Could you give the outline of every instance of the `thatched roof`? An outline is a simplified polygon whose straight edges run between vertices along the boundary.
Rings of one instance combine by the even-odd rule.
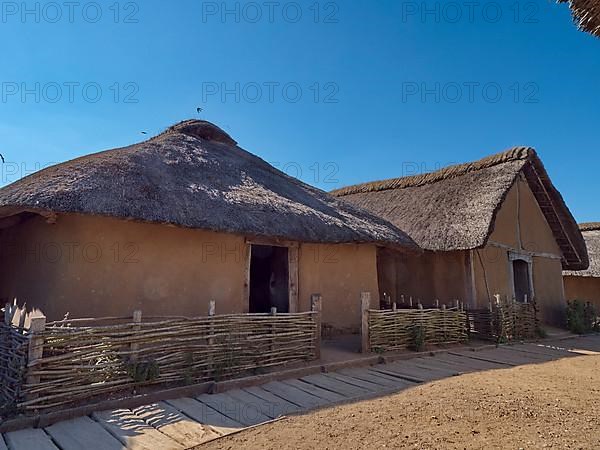
[[[596,0],[557,0],[561,3],[568,3],[570,7],[575,21],[580,30],[590,33],[600,38],[600,1]]]
[[[580,224],[580,229],[582,232],[587,248],[590,262],[588,270],[576,271],[565,271],[564,275],[569,276],[592,277],[600,277],[600,222],[594,222],[592,223],[586,223]]]
[[[466,250],[484,247],[494,228],[496,214],[518,175],[524,174],[551,229],[563,253],[563,267],[573,269],[587,268],[588,260],[584,242],[576,223],[560,194],[555,188],[535,151],[526,147],[518,147],[476,162],[447,167],[436,172],[357,185],[336,190],[332,193],[357,206],[363,207],[391,222],[408,233],[416,243],[425,249],[436,251]]]
[[[93,154],[47,168],[0,189],[0,216],[6,217],[20,212],[55,213],[78,213],[143,221],[216,231],[300,241],[329,243],[368,242],[419,249],[406,234],[383,220],[285,174],[258,157],[240,148],[227,133],[209,122],[190,120],[178,124],[150,140],[126,147]]]

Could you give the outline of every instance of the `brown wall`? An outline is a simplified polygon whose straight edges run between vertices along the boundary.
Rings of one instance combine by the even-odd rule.
[[[465,301],[468,294],[467,266],[466,252],[425,252],[419,255],[408,255],[381,249],[378,255],[379,283],[379,290],[381,298],[385,293],[391,296],[391,301],[400,304],[403,295],[406,303],[412,296],[414,301],[420,300],[426,306],[434,304],[435,299],[448,304],[456,300]]]
[[[36,216],[17,226],[0,231],[0,298],[4,301],[15,298],[43,311],[50,320],[60,319],[68,311],[71,317],[129,316],[134,309],[142,309],[144,315],[207,315],[209,301],[216,300],[217,313],[247,312],[248,306],[244,296],[246,272],[247,245],[243,236],[79,215],[59,215],[56,224],[48,224],[41,216]],[[310,310],[310,295],[320,293],[323,297],[323,321],[337,328],[358,330],[360,326],[360,292],[371,291],[374,305],[379,303],[376,266],[376,246],[367,244],[345,245],[301,244],[299,248],[298,271],[298,302],[300,311]]]
[[[245,267],[243,257],[244,239],[238,236],[88,216],[60,215],[55,225],[47,224],[42,217],[37,216],[18,226],[0,232],[1,268],[0,296],[3,300],[14,298],[43,310],[50,319],[60,318],[68,311],[71,317],[87,317],[130,314],[134,309],[141,308],[144,315],[163,315],[167,314],[206,315],[210,300],[216,300],[219,313],[237,312],[242,309],[243,283],[232,280],[243,280]]]
[[[564,278],[565,296],[568,301],[579,300],[589,301],[593,303],[600,312],[600,278],[594,277],[585,277],[565,276]]]
[[[488,247],[473,252],[476,290],[476,305],[483,307],[488,303],[488,295],[500,294],[504,298],[513,296],[509,256],[509,246],[512,251],[528,253],[532,258],[532,274],[534,293],[539,306],[542,320],[549,323],[563,324],[565,303],[562,280],[561,252],[556,242],[553,234],[526,181],[520,178],[509,191],[505,200],[497,215],[493,232],[490,236]],[[503,247],[495,246],[494,243],[500,243]]]
[[[318,293],[322,295],[323,323],[328,324],[339,331],[356,331],[360,330],[361,318],[360,308],[361,304],[360,296],[361,292],[371,292],[371,300],[373,307],[377,307],[379,300],[377,279],[376,258],[377,249],[374,245],[364,244],[342,244],[334,245],[312,244],[301,244],[299,256],[299,304],[300,310],[310,310],[310,295]]]

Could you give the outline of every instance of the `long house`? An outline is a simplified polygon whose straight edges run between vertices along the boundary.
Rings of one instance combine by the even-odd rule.
[[[573,271],[564,271],[564,279],[565,293],[568,301],[579,300],[593,303],[598,311],[600,311],[600,222],[580,224],[580,228],[584,237],[588,251],[590,261],[589,268],[585,270]]]
[[[226,132],[209,122],[192,120],[179,123],[152,139],[123,148],[92,154],[47,168],[0,189],[0,300],[20,302],[42,310],[50,320],[62,319],[67,312],[72,317],[124,316],[139,308],[146,315],[206,316],[211,300],[216,302],[217,313],[270,312],[274,306],[278,312],[309,311],[311,294],[323,296],[323,323],[342,332],[360,329],[360,295],[370,291],[377,300],[377,248],[386,246],[402,253],[421,251],[403,231],[378,217],[284,174],[258,157],[240,148]]]
[[[396,302],[411,297],[427,304],[460,300],[472,308],[484,308],[499,295],[503,298],[530,301],[535,298],[542,318],[547,323],[562,324],[564,320],[565,299],[562,276],[562,270],[581,270],[588,267],[588,255],[581,232],[561,195],[552,183],[538,155],[532,148],[518,147],[474,162],[452,166],[427,174],[366,183],[335,190],[333,194],[353,205],[366,209],[404,230],[425,252],[420,255],[401,254],[387,248],[380,248],[378,252],[378,269],[380,298]]]

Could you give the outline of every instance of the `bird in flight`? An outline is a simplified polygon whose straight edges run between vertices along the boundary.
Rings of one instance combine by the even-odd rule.
[[[5,160],[3,155],[1,154],[0,153],[0,158],[3,164],[5,163]]]
[[[199,107],[197,108],[196,109],[198,114],[203,111],[203,108]]]
[[[147,133],[148,132],[143,131],[140,133],[146,135]]]

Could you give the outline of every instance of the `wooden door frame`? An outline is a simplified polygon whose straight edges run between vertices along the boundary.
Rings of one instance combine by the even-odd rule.
[[[245,313],[249,312],[250,282],[251,251],[252,245],[257,245],[281,247],[286,247],[288,250],[288,311],[291,313],[297,313],[299,308],[298,302],[299,258],[299,242],[276,239],[263,238],[245,238],[245,276],[243,294],[243,309]]]

